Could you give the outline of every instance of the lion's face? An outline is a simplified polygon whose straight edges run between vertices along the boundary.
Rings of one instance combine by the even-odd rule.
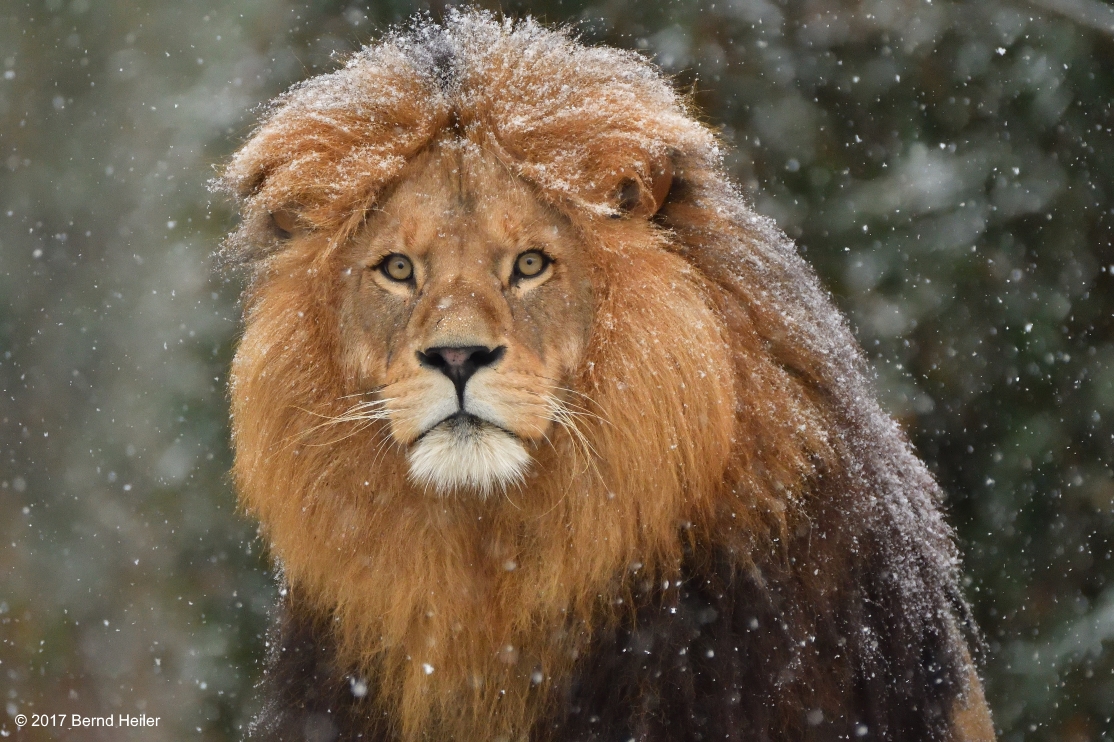
[[[365,407],[389,422],[391,437],[407,451],[411,480],[438,491],[469,490],[484,494],[520,480],[531,460],[530,450],[541,442],[563,409],[570,377],[584,353],[594,313],[586,252],[567,220],[546,205],[495,160],[474,148],[441,146],[419,157],[344,252],[339,316],[342,364],[361,392],[374,392],[374,400]]]

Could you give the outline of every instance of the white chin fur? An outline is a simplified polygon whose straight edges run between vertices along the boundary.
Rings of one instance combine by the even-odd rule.
[[[466,489],[476,491],[483,497],[496,489],[502,489],[521,481],[531,458],[519,440],[501,429],[471,420],[448,420],[435,427],[413,445],[409,453],[410,477],[413,481],[443,493]]]

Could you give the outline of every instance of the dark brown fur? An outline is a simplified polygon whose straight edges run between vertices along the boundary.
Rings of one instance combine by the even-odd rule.
[[[784,588],[770,590],[757,574],[737,574],[725,581],[714,575],[732,572],[729,556],[711,570],[691,570],[692,575],[667,589],[646,583],[638,596],[641,607],[634,622],[598,633],[567,687],[534,732],[537,739],[664,741],[669,740],[934,740],[949,739],[954,699],[965,691],[967,660],[943,627],[930,631],[912,646],[892,631],[893,616],[902,612],[892,587],[875,581],[881,571],[875,563],[855,575],[862,583],[845,587],[862,598],[821,624],[810,622],[807,635],[785,622],[797,598]],[[324,739],[394,739],[390,723],[371,702],[354,697],[352,688],[364,679],[347,673],[337,661],[329,627],[297,613],[284,603],[281,627],[275,633],[267,680],[269,704],[252,736],[277,740]],[[813,667],[803,672],[794,667],[802,660]],[[880,642],[877,650],[863,648],[862,643]],[[805,635],[805,652],[797,645]],[[955,609],[964,610],[957,595]]]

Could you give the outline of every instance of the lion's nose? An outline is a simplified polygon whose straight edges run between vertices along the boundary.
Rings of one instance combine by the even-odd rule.
[[[464,387],[473,374],[481,368],[496,364],[504,355],[507,346],[491,348],[483,346],[462,346],[460,347],[433,347],[417,352],[418,361],[425,366],[439,370],[451,379],[455,385],[458,397],[463,405]]]

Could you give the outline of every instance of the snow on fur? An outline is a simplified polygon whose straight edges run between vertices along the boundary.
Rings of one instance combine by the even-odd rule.
[[[269,216],[280,209],[297,213],[303,228],[323,234],[322,261],[357,228],[414,156],[439,141],[461,140],[490,154],[573,222],[593,247],[623,255],[617,190],[625,180],[647,190],[658,162],[668,157],[676,171],[674,194],[647,228],[642,246],[680,256],[699,281],[731,347],[730,370],[738,400],[726,474],[709,495],[687,480],[679,485],[678,507],[708,506],[690,519],[711,547],[735,555],[742,570],[762,571],[785,587],[782,622],[794,640],[793,680],[802,692],[831,675],[828,658],[810,657],[809,638],[822,631],[844,632],[846,622],[865,622],[869,611],[883,611],[893,647],[913,653],[930,637],[944,637],[949,676],[966,695],[970,666],[963,638],[965,607],[957,587],[958,561],[951,533],[939,511],[940,490],[895,423],[877,406],[855,338],[815,275],[772,221],[756,215],[725,174],[716,136],[696,120],[662,73],[636,53],[581,45],[566,31],[551,31],[532,21],[500,20],[485,12],[452,12],[443,25],[421,20],[354,55],[341,70],[298,84],[271,104],[259,127],[214,184],[239,200],[243,221],[225,245],[225,260],[261,268],[281,248]],[[879,656],[878,642],[859,631],[848,631],[844,663],[854,661],[874,694],[893,691],[885,679],[892,656]],[[626,338],[629,348],[641,344],[646,365],[657,342],[698,344],[682,327],[664,327],[660,337]],[[641,306],[678,300],[666,277],[649,277]],[[639,431],[604,428],[596,432],[630,447],[619,452],[636,459]],[[886,606],[866,605],[869,580],[885,583]],[[597,335],[622,324],[621,308],[611,315],[600,309]],[[599,545],[581,544],[569,564],[606,552]],[[625,297],[607,296],[611,307],[622,306]],[[616,379],[591,379],[599,390]],[[609,274],[598,280],[628,286]],[[683,521],[670,515],[663,530]],[[658,384],[673,371],[663,366]]]

